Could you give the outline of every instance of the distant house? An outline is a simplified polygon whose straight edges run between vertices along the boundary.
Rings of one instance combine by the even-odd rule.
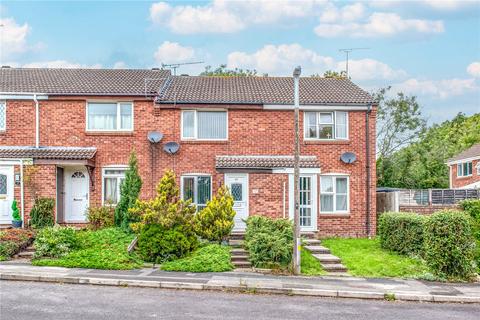
[[[474,188],[480,189],[480,143],[477,143],[470,148],[460,153],[446,162],[449,167],[450,176],[449,179],[451,188],[467,189]]]

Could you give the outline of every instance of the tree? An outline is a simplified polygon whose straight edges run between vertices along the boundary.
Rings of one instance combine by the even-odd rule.
[[[323,77],[326,78],[344,79],[348,78],[346,72],[346,71],[337,72],[337,71],[328,70],[324,72]],[[321,77],[318,73],[316,74],[314,74],[310,77]]]
[[[225,64],[221,64],[220,66],[213,70],[211,66],[206,66],[204,71],[200,73],[200,76],[210,76],[231,77],[246,77],[257,76],[257,72],[256,70],[244,69],[234,68],[236,69],[227,69],[227,65]],[[266,74],[262,75],[265,76],[269,76]]]
[[[131,216],[128,209],[134,206],[139,196],[142,185],[142,181],[138,171],[138,162],[136,154],[133,150],[130,155],[129,162],[129,167],[125,174],[125,178],[120,187],[120,199],[115,209],[115,224],[120,227],[127,231],[130,231],[130,223],[135,222],[135,217]]]
[[[206,207],[195,216],[196,223],[195,226],[197,235],[207,240],[221,242],[227,239],[234,226],[234,220],[235,212],[233,208],[234,201],[228,189],[223,186],[218,191],[216,195],[209,201],[207,203]]]
[[[12,210],[12,217],[14,221],[21,221],[21,218],[17,204],[17,201],[15,200],[13,200],[11,208]]]

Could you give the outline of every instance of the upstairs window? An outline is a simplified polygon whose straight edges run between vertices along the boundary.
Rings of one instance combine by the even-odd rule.
[[[470,176],[472,175],[473,163],[471,162],[463,162],[465,163],[461,163],[457,164],[457,176],[460,177],[465,177]]]
[[[345,140],[348,139],[348,112],[338,111],[333,112],[305,112],[304,126],[305,136],[304,134],[306,140],[328,140],[341,139]]]
[[[187,110],[182,112],[182,129],[181,138],[185,140],[226,140],[228,127],[227,120],[227,111],[207,111]]]
[[[6,105],[5,101],[0,101],[0,131],[2,131],[6,130]]]
[[[206,207],[206,203],[211,199],[211,176],[193,175],[183,176],[182,175],[181,180],[182,200],[190,200],[196,205],[197,211],[200,211]]]
[[[109,103],[105,103],[89,102],[87,105],[87,130],[92,131],[133,131],[133,103],[129,102]]]

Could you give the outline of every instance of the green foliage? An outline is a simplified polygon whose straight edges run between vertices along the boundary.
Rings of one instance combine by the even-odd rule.
[[[36,199],[33,207],[30,213],[31,220],[30,223],[33,228],[39,228],[50,227],[54,225],[54,214],[55,200],[51,198],[40,198]]]
[[[194,226],[194,217],[196,210],[195,206],[191,206],[191,201],[183,201],[180,197],[174,173],[171,171],[166,171],[157,188],[157,196],[153,200],[143,201],[137,201],[136,205],[128,211],[132,216],[137,218],[140,221],[131,225],[133,230],[139,235],[138,242],[138,246],[141,253],[148,261],[162,262],[177,257],[182,257],[194,250],[198,245],[198,240],[195,233]]]
[[[233,69],[227,69],[227,65],[225,64],[221,64],[220,66],[214,69],[213,70],[211,66],[206,66],[204,71],[199,74],[201,76],[208,76],[231,77],[244,77],[257,76],[257,70],[241,69],[237,68]],[[264,76],[269,76],[265,74]]]
[[[34,232],[32,230],[24,229],[6,229],[1,231],[0,232],[0,261],[8,260],[12,256],[17,253],[23,248],[27,247],[31,242],[34,236]]]
[[[378,234],[382,248],[397,252],[406,255],[421,255],[423,250],[423,236],[425,221],[429,218],[413,213],[393,213],[383,213],[380,217],[378,223]]]
[[[395,152],[391,156],[385,157],[379,157],[377,161],[377,185],[386,187],[409,188],[448,188],[449,184],[449,174],[448,167],[445,163],[448,159],[462,151],[467,149],[476,143],[480,142],[480,112],[469,117],[460,113],[452,121],[446,121],[441,124],[432,126],[427,130],[419,135],[418,140],[406,147]]]
[[[230,247],[216,244],[207,244],[197,250],[187,257],[172,261],[167,262],[162,264],[161,269],[169,271],[198,272],[224,272],[233,270],[233,266],[231,263]]]
[[[21,218],[19,210],[17,205],[17,201],[15,200],[13,200],[11,208],[12,210],[12,217],[14,221],[21,221]]]
[[[136,155],[133,150],[130,155],[129,162],[129,167],[125,174],[125,179],[120,187],[120,199],[115,209],[115,224],[120,227],[126,231],[130,231],[130,223],[136,222],[135,217],[130,216],[129,209],[134,206],[139,196],[142,185],[142,181],[138,171],[138,161]]]
[[[142,228],[140,235],[138,237],[138,249],[144,260],[157,263],[168,261],[183,257],[197,248],[198,244],[198,240],[193,233],[184,232],[181,226],[175,226],[172,228],[167,229],[158,224],[149,224]]]
[[[142,260],[134,253],[130,254],[126,251],[128,246],[134,238],[133,234],[124,232],[121,228],[106,228],[95,231],[87,230],[75,232],[79,243],[75,249],[71,251],[66,255],[57,259],[36,259],[32,261],[32,265],[45,266],[57,266],[73,268],[87,268],[117,270],[140,268],[143,264]]]
[[[472,200],[465,200],[459,203],[460,207],[466,212],[474,219],[476,223],[480,224],[480,200],[476,200],[470,199]]]
[[[301,253],[301,273],[304,275],[308,275],[312,276],[317,275],[323,275],[326,273],[321,266],[319,260],[314,257],[309,251],[302,248]]]
[[[234,220],[235,212],[233,208],[233,199],[230,193],[226,187],[221,187],[216,195],[209,201],[207,203],[206,207],[195,216],[195,229],[197,234],[204,239],[221,243],[222,241],[227,239],[234,226]]]
[[[337,72],[337,71],[328,70],[324,72],[323,77],[326,78],[344,79],[348,78],[346,72],[346,71]],[[317,78],[322,77],[318,74],[314,74],[310,77]]]
[[[47,257],[61,257],[66,255],[77,246],[78,240],[74,229],[70,227],[61,227],[57,225],[52,227],[46,227],[40,230],[37,235],[35,241],[35,251],[34,258]]]
[[[434,213],[428,220],[425,225],[424,239],[424,254],[426,262],[434,274],[442,278],[453,279],[468,279],[474,275],[475,269],[474,255],[475,253],[475,242],[473,236],[469,217],[464,212],[449,210],[445,210]]]
[[[93,207],[89,207],[87,212],[88,224],[89,229],[95,230],[112,227],[114,226],[114,218],[115,208],[107,205],[108,206]]]
[[[245,237],[245,246],[249,253],[249,258],[252,264],[256,267],[283,268],[288,267],[292,259],[293,241],[293,227],[291,222],[286,219],[273,219],[261,216],[250,216],[247,220],[247,225]]]
[[[364,277],[391,277],[414,278],[423,278],[428,276],[428,268],[420,259],[416,258],[403,256],[386,250],[381,248],[380,243],[378,239],[352,238],[331,238],[322,240],[322,244],[330,249],[333,254],[341,259],[343,264],[348,268],[349,275]]]

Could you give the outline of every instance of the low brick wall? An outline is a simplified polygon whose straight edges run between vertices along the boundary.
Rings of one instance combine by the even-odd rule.
[[[402,205],[398,208],[400,212],[411,212],[425,215],[429,215],[437,211],[448,209],[454,210],[458,210],[461,208],[457,205],[431,205],[421,206],[415,205],[417,206],[410,206]]]

